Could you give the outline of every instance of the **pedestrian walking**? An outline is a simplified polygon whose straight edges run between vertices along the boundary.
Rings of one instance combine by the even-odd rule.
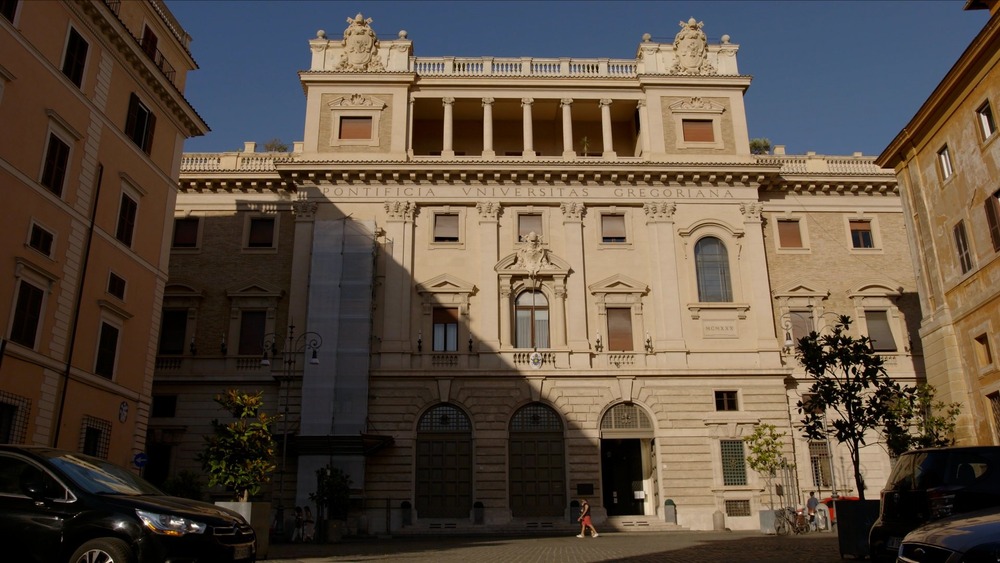
[[[304,515],[303,542],[310,542],[314,541],[315,525],[315,521],[310,507],[308,505],[304,507]]]
[[[299,506],[294,507],[294,527],[290,542],[295,543],[303,540],[304,522],[303,509]]]
[[[581,524],[581,532],[576,537],[581,538],[585,537],[586,530],[589,528],[591,531],[591,537],[595,538],[599,536],[598,532],[592,523],[591,512],[590,506],[586,499],[581,499],[581,513],[578,519]]]

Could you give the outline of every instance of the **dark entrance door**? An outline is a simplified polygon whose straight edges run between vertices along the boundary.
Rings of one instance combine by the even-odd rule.
[[[601,443],[602,459],[602,476],[603,502],[609,516],[622,515],[643,515],[641,500],[635,500],[634,491],[642,491],[642,478],[641,439],[603,439]]]

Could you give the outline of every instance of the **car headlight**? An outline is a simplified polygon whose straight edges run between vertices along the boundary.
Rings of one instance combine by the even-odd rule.
[[[136,509],[137,515],[146,527],[155,533],[173,536],[181,536],[187,534],[203,534],[207,528],[206,524],[198,522],[178,516],[169,514],[160,514]]]
[[[961,560],[964,563],[995,563],[1000,562],[1000,542],[992,542],[978,545],[968,550]]]

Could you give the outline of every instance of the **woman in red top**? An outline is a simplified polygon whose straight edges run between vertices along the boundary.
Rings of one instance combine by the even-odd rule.
[[[598,532],[592,523],[590,507],[586,499],[581,499],[581,514],[577,521],[581,522],[581,532],[575,537],[583,538],[588,527],[591,531],[591,536],[595,538],[599,536]]]

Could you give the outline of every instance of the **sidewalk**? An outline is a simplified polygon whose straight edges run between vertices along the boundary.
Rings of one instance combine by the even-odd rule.
[[[798,536],[777,537],[764,535],[758,532],[719,532],[617,533],[605,532],[597,538],[568,536],[453,536],[376,538],[354,539],[335,544],[271,544],[268,563],[310,563],[395,561],[447,563],[500,563],[534,561],[549,563],[567,562],[688,563],[756,563],[790,561],[808,561],[812,563],[842,563],[836,533],[814,533]]]

